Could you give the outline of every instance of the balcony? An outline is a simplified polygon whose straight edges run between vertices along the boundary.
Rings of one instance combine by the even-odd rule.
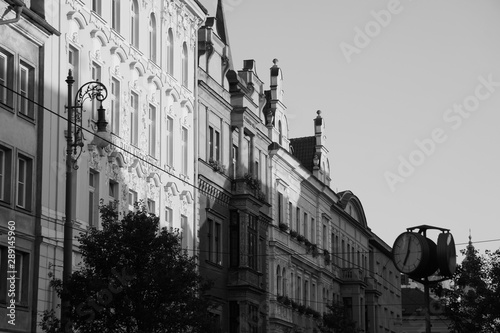
[[[365,281],[365,275],[363,270],[358,268],[343,268],[341,271],[342,275],[342,279],[347,282],[359,282],[364,283]]]
[[[317,256],[313,255],[312,251],[308,252],[307,247],[304,243],[300,242],[295,238],[291,236],[289,232],[276,227],[272,227],[274,228],[270,228],[269,238],[270,240],[270,244],[281,248],[288,249],[291,253],[296,254],[301,254],[296,256],[296,258],[306,261],[318,267],[328,271],[338,278],[339,276],[339,268],[333,264],[332,256],[333,255],[329,254],[330,258],[329,264],[328,265],[325,259],[325,255],[323,250],[319,249]]]
[[[270,304],[270,319],[272,320],[273,318],[282,320],[291,323],[293,319],[293,311],[291,306],[282,304],[277,301],[271,299]]]

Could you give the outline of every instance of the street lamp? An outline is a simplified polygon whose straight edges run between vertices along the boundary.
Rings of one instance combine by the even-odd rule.
[[[70,301],[67,289],[67,284],[72,272],[73,222],[73,210],[72,212],[73,192],[72,175],[73,169],[78,169],[76,162],[80,156],[84,147],[83,140],[82,119],[83,105],[86,100],[96,100],[99,102],[98,117],[96,124],[97,128],[97,134],[93,141],[98,147],[102,148],[109,144],[108,136],[106,131],[107,123],[105,117],[105,110],[102,106],[102,101],[107,98],[107,90],[105,86],[98,81],[94,81],[88,82],[81,86],[77,92],[74,99],[74,104],[72,99],[74,79],[70,69],[66,81],[68,85],[68,100],[66,108],[67,112],[67,129],[65,136],[67,144],[66,151],[66,190],[65,213],[63,255],[63,291],[61,295],[61,328],[62,332],[71,332],[71,323],[69,319],[70,309]]]

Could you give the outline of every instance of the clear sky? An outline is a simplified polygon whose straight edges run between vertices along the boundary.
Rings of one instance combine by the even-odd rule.
[[[477,249],[497,250],[500,246],[500,151],[498,147],[500,140],[500,2],[492,0],[479,1],[451,0],[431,1],[405,0],[342,0],[223,0],[234,65],[240,70],[244,59],[256,59],[258,76],[268,85],[272,59],[277,57],[284,76],[285,103],[290,117],[289,138],[313,135],[313,120],[318,109],[322,111],[326,124],[333,190],[341,191],[349,189],[361,199],[371,229],[391,246],[397,236],[409,227],[426,224],[450,229],[457,244],[467,243],[470,229]],[[216,0],[201,0],[211,15],[215,14]],[[457,245],[458,251],[466,245]]]

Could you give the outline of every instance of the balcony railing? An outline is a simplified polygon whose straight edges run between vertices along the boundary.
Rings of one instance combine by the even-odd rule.
[[[364,282],[365,278],[365,275],[363,270],[358,268],[343,268],[342,271],[342,279],[345,281],[360,281]]]
[[[271,228],[269,233],[270,241],[282,245],[282,247],[289,249],[293,254],[297,254],[297,258],[305,260],[314,265],[316,265],[329,271],[336,277],[339,277],[339,268],[333,262],[331,253],[329,254],[330,260],[325,260],[325,252],[320,248],[315,256],[312,251],[308,252],[307,247],[304,243],[300,242],[295,238],[291,237],[290,232],[282,230],[276,227],[277,228]]]

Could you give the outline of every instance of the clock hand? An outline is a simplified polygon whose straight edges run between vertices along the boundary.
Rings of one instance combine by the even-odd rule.
[[[403,262],[403,265],[406,265],[406,263],[409,257],[410,253],[410,242],[412,241],[408,242],[407,252],[405,258]]]

